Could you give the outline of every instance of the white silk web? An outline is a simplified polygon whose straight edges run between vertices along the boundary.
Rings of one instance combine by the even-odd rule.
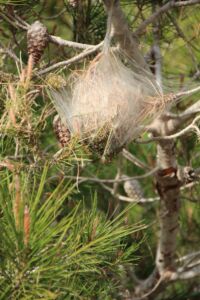
[[[126,55],[116,50],[112,50],[110,43],[110,22],[108,17],[108,28],[103,49],[101,53],[93,60],[89,64],[87,68],[80,72],[73,72],[66,81],[66,86],[60,89],[51,89],[51,95],[55,106],[63,122],[67,125],[72,135],[77,136],[88,145],[99,144],[101,154],[109,154],[113,152],[117,152],[126,144],[133,140],[140,132],[141,125],[146,124],[161,113],[166,106],[162,91],[151,73],[138,67],[135,62],[129,60]],[[94,147],[98,150],[98,145]]]

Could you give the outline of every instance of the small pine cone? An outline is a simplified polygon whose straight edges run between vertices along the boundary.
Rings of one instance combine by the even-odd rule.
[[[49,36],[48,33],[47,29],[43,24],[38,21],[35,21],[30,27],[27,32],[27,40],[28,54],[33,56],[33,61],[35,65],[40,59],[48,43]]]
[[[56,136],[62,147],[65,147],[69,142],[71,138],[71,135],[69,130],[62,122],[58,114],[54,117],[53,124],[54,131],[56,135]]]
[[[140,199],[144,198],[143,192],[140,184],[138,180],[128,180],[124,182],[124,189],[129,198],[131,198],[135,201],[139,201]],[[123,176],[124,178],[128,178],[127,176]]]

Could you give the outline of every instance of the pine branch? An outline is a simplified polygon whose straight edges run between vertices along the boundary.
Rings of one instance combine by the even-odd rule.
[[[62,215],[71,195],[73,195],[75,186],[68,182],[63,181],[52,191],[48,194],[46,185],[49,168],[45,167],[40,180],[36,177],[23,172],[19,174],[4,174],[4,180],[1,181],[0,206],[1,215],[0,222],[1,229],[0,252],[1,261],[0,282],[1,297],[19,299],[29,296],[35,299],[40,295],[47,299],[52,295],[56,297],[88,297],[100,295],[103,287],[108,294],[112,291],[110,279],[110,274],[117,276],[119,266],[128,262],[136,249],[136,244],[128,248],[125,243],[126,238],[137,230],[141,230],[144,226],[130,226],[124,225],[124,215],[128,209],[121,213],[113,221],[106,220],[105,215],[97,211],[95,199],[92,210],[86,209],[80,202],[63,216]],[[14,184],[10,185],[15,179]]]
[[[96,52],[101,48],[102,44],[102,41],[101,43],[93,47],[88,49],[77,55],[68,60],[63,61],[56,63],[55,64],[44,69],[40,70],[37,72],[36,73],[38,76],[43,75],[52,71],[60,67],[65,67],[70,65],[74,63],[76,63],[82,60],[88,56]]]
[[[162,14],[173,8],[177,8],[187,6],[194,5],[200,3],[200,1],[198,0],[179,1],[177,1],[171,0],[166,3],[166,4],[159,8],[147,19],[139,25],[137,29],[134,33],[137,35],[139,35],[143,33],[148,25],[156,21],[160,16]]]

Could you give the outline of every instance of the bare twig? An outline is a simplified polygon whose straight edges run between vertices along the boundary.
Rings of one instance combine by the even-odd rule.
[[[173,272],[171,275],[170,281],[185,280],[191,279],[196,277],[200,277],[200,266],[199,264],[195,266],[189,270],[177,270],[177,272]]]
[[[200,0],[196,0],[180,1],[175,2],[174,0],[171,0],[161,7],[154,12],[150,17],[140,24],[136,31],[135,32],[136,35],[139,35],[143,33],[148,25],[156,21],[160,16],[162,14],[173,8],[185,6],[194,5],[200,3]]]
[[[174,95],[177,99],[178,98],[185,96],[188,96],[199,91],[200,91],[200,86],[197,87],[186,91],[183,91],[179,92]]]
[[[137,140],[136,142],[140,144],[144,144],[152,142],[157,141],[171,140],[179,137],[184,135],[191,130],[196,132],[199,137],[200,135],[200,130],[196,124],[200,119],[200,116],[197,116],[192,122],[192,123],[182,130],[176,133],[171,135],[161,136],[157,136],[144,140]]]
[[[20,63],[21,62],[20,60],[12,50],[4,47],[0,44],[0,53],[4,53],[13,59],[16,63]]]
[[[60,37],[52,35],[49,35],[49,42],[50,42],[57,45],[65,47],[70,47],[80,49],[89,49],[93,47],[96,47],[96,45],[85,44],[81,43],[74,42],[63,39]],[[0,16],[7,22],[14,27],[18,29],[19,28],[27,31],[30,26],[29,24],[22,19],[17,15],[15,13],[14,17],[8,14],[6,14],[0,11]]]
[[[37,74],[38,76],[43,75],[56,69],[60,67],[65,67],[70,65],[74,63],[76,63],[80,61],[86,57],[94,53],[100,49],[102,45],[102,41],[101,43],[95,46],[88,50],[86,50],[83,52],[75,56],[68,60],[63,61],[53,64],[53,65],[46,68],[38,71]]]
[[[184,262],[188,263],[188,261],[190,262],[192,260],[197,259],[195,258],[200,257],[200,251],[198,251],[196,252],[190,253],[177,259],[177,262]]]
[[[116,194],[116,196],[119,200],[132,203],[138,203],[136,204],[143,203],[141,204],[147,203],[151,203],[156,202],[160,200],[160,197],[145,198],[141,198],[137,200],[132,198],[128,197],[118,194]]]
[[[81,177],[83,176],[78,177],[78,181],[89,181],[99,183],[112,183],[129,181],[135,179],[143,179],[148,177],[151,176],[157,172],[158,168],[157,167],[148,172],[143,175],[139,175],[137,176],[124,178],[116,179],[103,179],[91,177]],[[72,179],[73,179],[77,180],[77,176],[65,176],[65,178]]]
[[[192,61],[193,61],[194,66],[196,70],[197,73],[199,71],[197,58],[196,58],[194,53],[192,47],[196,49],[198,52],[199,50],[193,45],[192,44],[189,40],[188,41],[184,33],[181,29],[175,18],[174,17],[173,18],[171,14],[167,13],[167,15],[173,24],[178,34],[182,39],[185,43],[186,47],[188,48],[188,52],[190,53]]]
[[[74,48],[79,49],[90,49],[96,46],[94,45],[86,44],[74,42],[63,39],[57,36],[49,35],[49,42],[50,42],[57,45],[61,46],[65,46]]]
[[[189,116],[192,116],[197,113],[200,112],[200,100],[196,102],[185,110],[184,112],[179,115],[179,118],[183,119],[183,121],[187,120],[188,115]]]
[[[42,19],[47,20],[52,20],[57,18],[63,14],[67,11],[66,7],[64,8],[59,12],[56,14],[52,16],[46,17],[42,16]]]
[[[137,166],[143,169],[150,170],[150,167],[143,162],[141,161],[135,156],[127,150],[124,148],[122,152],[123,156],[131,162]]]
[[[0,17],[2,17],[2,19],[3,19],[11,25],[17,29],[20,29],[18,28],[25,30],[29,29],[27,28],[29,27],[25,25],[17,20],[17,18],[15,18],[12,16],[8,14],[3,13],[5,12],[0,11]]]
[[[160,198],[158,197],[150,198],[146,198],[134,199],[130,197],[127,197],[118,193],[112,188],[111,188],[101,181],[96,177],[93,177],[93,178],[98,180],[97,183],[101,185],[101,187],[107,191],[113,196],[119,200],[122,201],[133,203],[139,204],[140,203],[144,204],[145,203],[150,203],[155,202],[160,200]],[[83,182],[85,181],[80,181]],[[120,183],[119,181],[118,183]]]

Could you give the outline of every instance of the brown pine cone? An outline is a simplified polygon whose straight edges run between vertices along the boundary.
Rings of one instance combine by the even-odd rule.
[[[59,142],[62,147],[65,147],[69,142],[71,138],[71,135],[69,129],[63,124],[59,115],[57,115],[54,117],[53,124],[54,131]]]
[[[43,24],[38,21],[36,21],[30,26],[27,32],[27,40],[28,54],[33,56],[33,61],[35,65],[40,59],[48,43],[49,36],[48,33],[47,29]]]

